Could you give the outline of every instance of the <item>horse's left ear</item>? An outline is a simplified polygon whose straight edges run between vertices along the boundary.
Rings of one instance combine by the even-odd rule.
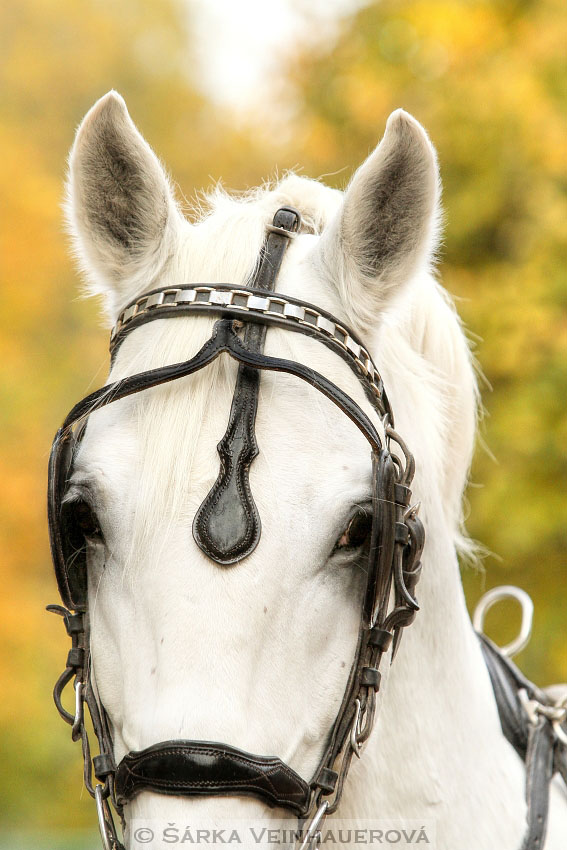
[[[318,250],[328,274],[334,279],[349,315],[362,329],[375,322],[385,304],[422,266],[427,268],[435,251],[439,217],[440,185],[436,154],[423,128],[412,116],[400,109],[390,115],[382,141],[355,174],[346,191],[342,208],[337,217],[322,235]]]

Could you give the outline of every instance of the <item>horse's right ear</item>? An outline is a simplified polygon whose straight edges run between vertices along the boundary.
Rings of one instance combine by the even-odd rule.
[[[81,123],[70,155],[67,188],[67,220],[82,269],[86,273],[92,293],[105,295],[108,315],[111,323],[127,301],[149,288],[171,254],[183,220],[174,200],[166,175],[157,158],[138,131],[130,118],[124,100],[116,92],[109,92],[94,105]]]

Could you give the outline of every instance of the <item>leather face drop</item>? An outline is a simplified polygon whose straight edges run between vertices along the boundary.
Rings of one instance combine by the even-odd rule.
[[[195,515],[193,526],[193,536],[198,545],[207,556],[219,564],[228,566],[246,557],[256,548],[261,532],[261,520],[250,488],[249,477],[250,465],[259,452],[255,432],[260,376],[258,371],[241,364],[238,371],[227,431],[217,447],[220,458],[220,471],[216,481]],[[258,267],[252,284],[257,289],[273,293],[276,280],[289,239],[293,237],[300,227],[300,216],[297,211],[285,207],[278,210],[269,229]],[[262,354],[268,326],[247,323],[242,341],[250,351]]]

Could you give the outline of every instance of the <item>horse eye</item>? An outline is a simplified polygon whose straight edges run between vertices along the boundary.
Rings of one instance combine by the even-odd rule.
[[[86,502],[81,500],[75,506],[74,511],[76,524],[86,539],[90,539],[101,536],[101,530],[96,516],[92,509]]]
[[[100,526],[95,512],[89,503],[85,499],[75,497],[64,500],[62,506],[62,521],[71,540],[75,549],[81,549],[85,541],[94,540],[102,537]]]
[[[333,551],[338,551],[350,549],[356,549],[362,546],[366,541],[370,533],[372,522],[372,515],[368,510],[360,509],[351,517],[346,528],[337,541]]]

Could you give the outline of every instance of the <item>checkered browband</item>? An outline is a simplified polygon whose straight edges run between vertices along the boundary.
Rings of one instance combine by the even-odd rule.
[[[150,320],[191,313],[209,313],[237,319],[251,318],[255,321],[282,326],[317,338],[353,364],[370,389],[373,402],[384,415],[388,410],[382,379],[369,353],[355,333],[328,313],[308,303],[280,293],[267,294],[265,290],[254,289],[250,287],[237,287],[227,284],[192,284],[153,290],[130,303],[120,314],[111,334],[110,349],[112,356],[129,331]]]

